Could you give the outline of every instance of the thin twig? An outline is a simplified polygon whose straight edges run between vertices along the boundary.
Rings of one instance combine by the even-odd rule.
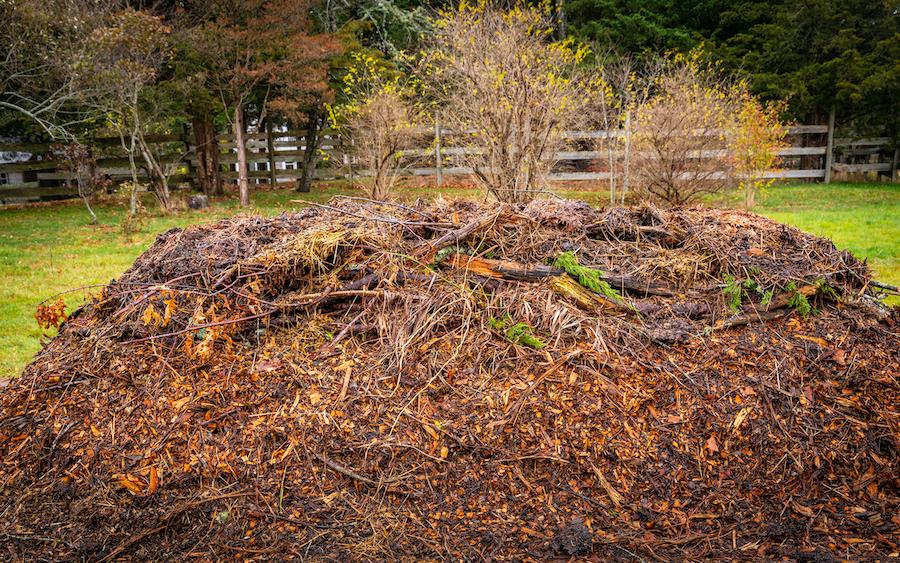
[[[350,200],[361,201],[396,207],[419,215],[426,218],[431,219],[430,215],[419,210],[395,202],[387,201],[382,201],[356,196],[336,195],[337,198]]]

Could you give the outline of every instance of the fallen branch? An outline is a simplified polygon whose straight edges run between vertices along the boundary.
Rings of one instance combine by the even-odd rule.
[[[727,319],[721,320],[712,327],[713,330],[721,330],[737,326],[745,325],[755,322],[761,322],[776,319],[788,315],[793,309],[783,308],[778,310],[755,312],[751,314],[745,314],[733,316]]]
[[[796,290],[783,293],[772,299],[765,307],[759,308],[754,304],[745,306],[743,313],[718,321],[711,329],[720,330],[733,327],[780,318],[794,311],[790,307],[790,302],[793,297],[798,294],[808,297],[815,295],[819,289],[814,285],[805,285]]]
[[[886,283],[874,280],[869,281],[870,285],[879,289],[887,293],[891,293],[895,295],[900,295],[900,287]]]
[[[260,313],[239,318],[201,324],[190,326],[180,330],[141,338],[124,341],[123,344],[138,343],[168,337],[177,336],[207,328],[230,325],[270,316],[283,310],[319,304],[324,299],[336,299],[352,297],[379,296],[384,296],[388,292],[377,290],[350,290],[340,291],[324,292],[294,296],[304,301],[293,303],[280,303],[276,308]]]
[[[335,350],[336,345],[346,336],[350,333],[363,315],[369,310],[365,310],[360,313],[348,323],[344,327],[330,342],[322,346],[310,356],[314,359],[319,359],[331,355]]]
[[[599,480],[602,487],[617,508],[621,507],[625,500],[623,496],[617,491],[612,486],[599,469],[591,463],[591,468]]]
[[[375,487],[384,487],[384,490],[391,493],[416,496],[420,494],[413,491],[402,490],[386,487],[386,485],[400,480],[399,476],[379,482],[364,476],[338,463],[319,453],[312,452],[313,456],[330,468],[340,474],[357,481]]]
[[[292,524],[320,529],[331,529],[335,527],[331,526],[326,526],[298,519],[269,512],[265,512],[260,510],[252,510],[247,513],[251,517],[263,519],[266,518],[287,522]]]
[[[493,424],[496,426],[495,433],[499,433],[507,423],[511,421],[514,425],[525,401],[537,387],[548,377],[553,374],[568,361],[582,353],[582,350],[575,350],[561,358],[555,362],[537,378],[533,382],[522,394],[513,406],[507,412],[503,419]]]
[[[413,251],[412,255],[417,258],[422,259],[433,257],[436,253],[442,249],[458,243],[474,232],[484,229],[494,224],[502,215],[506,214],[509,210],[506,206],[502,206],[498,211],[481,217],[455,230],[451,231],[432,241],[426,241]]]
[[[636,307],[624,301],[619,301],[589,290],[582,286],[568,275],[559,275],[551,278],[550,286],[557,294],[570,301],[574,301],[579,307],[591,311],[595,311],[599,309],[610,309],[632,313],[638,312]]]
[[[380,201],[364,197],[341,195],[340,194],[333,197],[354,201],[360,201],[395,207],[421,216],[428,219],[433,219],[430,215],[425,213],[420,210],[400,204],[400,203],[389,201]]]
[[[683,243],[685,234],[681,232],[671,231],[665,227],[627,224],[623,225],[611,225],[605,221],[589,225],[584,230],[590,238],[597,238],[602,237],[607,240],[632,240],[639,241],[646,237],[663,247],[674,248]]]
[[[482,277],[518,281],[539,281],[545,278],[558,276],[566,273],[564,270],[540,264],[528,265],[516,262],[496,260],[469,256],[453,253],[448,258],[446,263],[453,267],[467,270]],[[663,284],[638,280],[630,276],[603,273],[599,278],[608,283],[615,289],[626,289],[643,294],[670,297],[677,296],[677,291]]]
[[[800,294],[806,297],[810,297],[814,295],[819,291],[817,285],[805,285],[793,291],[789,291],[781,294],[775,297],[766,305],[762,307],[752,304],[745,306],[744,311],[750,314],[758,312],[765,312],[777,310],[789,306],[791,300],[796,294]]]

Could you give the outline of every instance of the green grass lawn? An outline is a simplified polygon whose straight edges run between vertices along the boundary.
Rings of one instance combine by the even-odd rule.
[[[138,235],[123,234],[120,223],[127,211],[123,204],[114,202],[98,205],[96,209],[101,224],[92,226],[84,209],[77,201],[16,209],[0,209],[0,346],[0,378],[15,376],[39,348],[42,334],[33,317],[36,304],[62,291],[70,311],[97,289],[96,285],[106,283],[129,267],[133,260],[153,242],[156,234],[171,227],[211,221],[240,212],[232,199],[213,203],[211,209],[200,212],[182,212],[168,216],[152,215]],[[829,186],[803,185],[773,187],[763,194],[755,211],[816,234],[831,238],[839,246],[869,260],[879,280],[900,285],[900,185],[876,184],[834,184]],[[312,194],[299,194],[289,191],[266,191],[254,194],[254,207],[247,212],[271,215],[302,207],[295,199],[324,201],[339,193],[349,193],[345,184],[333,183],[315,186]],[[564,191],[562,195],[584,199],[599,206],[607,200],[604,191]],[[400,195],[407,199],[434,195],[434,189],[404,189]],[[715,205],[729,205],[740,200],[730,196],[716,200]],[[470,190],[451,190],[449,195],[474,195]]]

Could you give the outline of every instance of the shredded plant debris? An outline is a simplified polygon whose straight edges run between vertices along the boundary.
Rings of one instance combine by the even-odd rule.
[[[443,200],[407,205],[338,199],[272,218],[242,217],[163,233],[126,273],[66,319],[56,336],[0,397],[0,545],[11,560],[142,559],[380,559],[517,560],[595,556],[600,559],[883,559],[900,551],[900,457],[900,313],[883,305],[866,266],[830,242],[746,212],[703,209],[614,208],[603,212],[578,201],[543,200],[516,207]]]

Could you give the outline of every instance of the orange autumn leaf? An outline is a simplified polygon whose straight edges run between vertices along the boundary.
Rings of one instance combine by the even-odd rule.
[[[150,468],[149,485],[147,490],[147,494],[150,495],[154,494],[158,489],[159,483],[159,479],[158,472],[155,466]]]
[[[133,494],[137,495],[143,492],[144,488],[136,478],[128,475],[124,475],[119,477],[118,481],[120,485],[128,490]]]

